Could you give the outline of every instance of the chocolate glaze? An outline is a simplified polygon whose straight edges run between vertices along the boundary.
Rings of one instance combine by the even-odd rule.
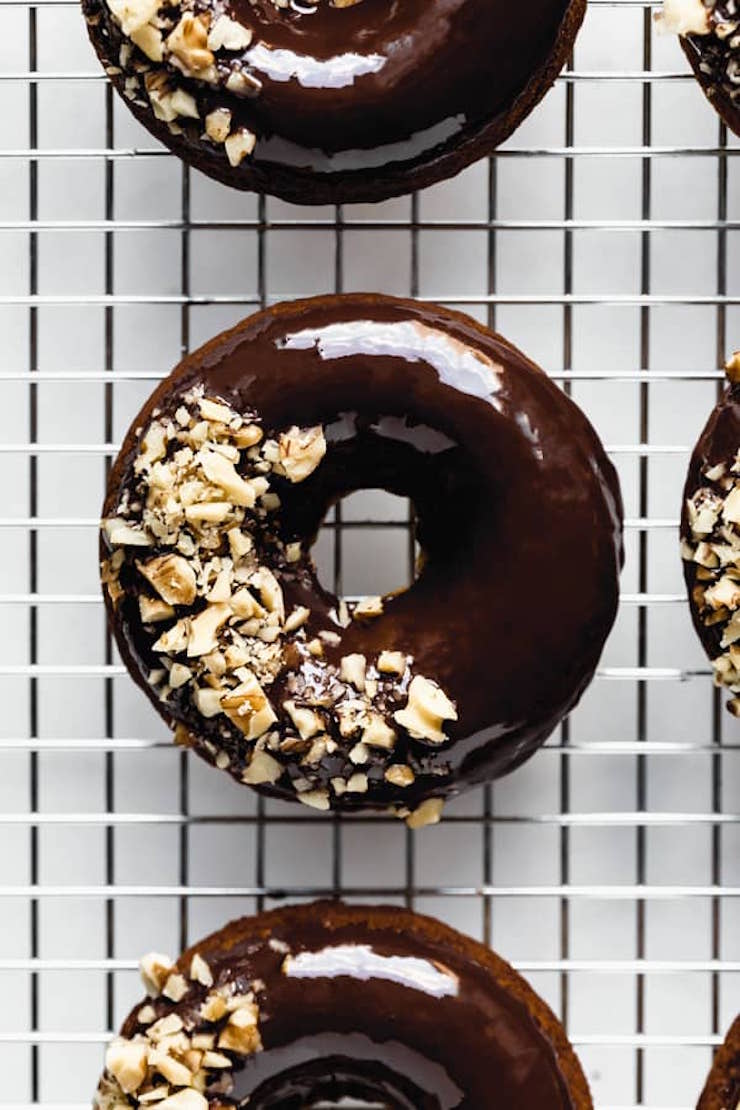
[[[103,513],[110,516],[130,478],[140,432],[156,407],[167,410],[187,388],[200,383],[239,411],[256,410],[266,430],[323,423],[328,445],[326,456],[307,481],[281,491],[282,537],[311,541],[331,503],[355,489],[377,487],[414,499],[425,562],[413,587],[387,599],[382,617],[341,630],[342,644],[324,649],[330,664],[355,651],[373,658],[383,650],[401,650],[414,657],[413,672],[435,680],[457,705],[460,720],[445,723],[450,742],[437,748],[400,738],[394,758],[410,762],[417,776],[412,786],[399,791],[371,767],[369,793],[336,800],[342,807],[408,805],[507,773],[531,755],[578,700],[591,678],[616,612],[621,558],[621,502],[616,475],[594,431],[580,410],[523,354],[467,317],[431,305],[357,294],[286,304],[253,316],[186,359],[158,389],[135,420],[113,470]],[[199,753],[212,760],[200,742],[215,726],[192,708],[162,705],[145,677],[159,663],[138,617],[136,585],[110,618],[124,662],[162,715],[186,726]],[[288,606],[305,603],[311,610],[309,637],[326,627],[335,600],[319,586],[309,558],[278,571]],[[326,756],[318,770],[322,786],[342,770],[336,758]],[[286,678],[281,675],[267,693],[276,708],[283,702]],[[283,781],[262,790],[282,798],[296,797]],[[243,765],[235,739],[231,770],[237,778]],[[323,356],[314,342],[323,335]]]
[[[697,1106],[697,1110],[735,1110],[740,1103],[740,1015],[738,1015],[727,1034],[725,1041],[715,1057],[712,1068]]]
[[[235,1088],[219,1101],[239,1104],[249,1096],[249,1110],[304,1108],[323,1098],[357,1097],[382,1103],[392,1110],[519,1110],[523,1107],[581,1110],[592,1106],[584,1075],[557,1019],[526,983],[506,963],[488,949],[432,919],[394,908],[346,907],[337,903],[316,903],[240,919],[198,944],[181,958],[178,965],[185,974],[195,951],[208,961],[216,986],[233,980],[244,990],[256,979],[264,984],[256,993],[263,1050],[247,1060],[235,1076]],[[206,990],[195,984],[176,1007],[161,998],[154,1003],[158,1017],[175,1009],[190,1028],[189,1016],[199,1005]],[[312,968],[310,976],[298,977],[294,973],[305,953],[321,953],[321,969]],[[123,1026],[124,1037],[137,1032],[137,1006]]]
[[[694,73],[709,101],[729,128],[736,134],[740,135],[740,99],[737,94],[737,83],[730,79],[730,72],[740,67],[740,48],[731,45],[736,39],[736,33],[721,37],[714,33],[704,35],[693,34],[681,37],[682,48],[692,67]],[[710,7],[710,24],[713,28],[718,24],[729,24],[737,20],[736,12],[730,12],[730,5],[724,0],[716,0]]]
[[[681,537],[690,539],[690,531],[686,502],[698,489],[708,484],[702,472],[722,462],[732,464],[740,447],[740,386],[730,386],[713,411],[695,446],[689,465],[684,491],[681,521]],[[699,637],[710,660],[722,654],[721,642],[724,626],[719,624],[711,625],[705,624],[693,599],[693,589],[697,582],[697,563],[683,559],[684,576],[687,585],[692,621]]]
[[[230,167],[223,149],[202,138],[202,124],[175,134],[153,115],[149,104],[126,101],[144,125],[181,156],[205,172],[236,187],[263,190],[300,203],[382,199],[451,175],[504,140],[546,92],[564,63],[585,13],[585,0],[531,0],[525,7],[502,0],[363,0],[348,8],[338,8],[323,0],[313,7],[277,9],[271,0],[230,0],[227,11],[254,33],[251,45],[241,53],[245,69],[262,83],[259,95],[245,99],[178,74],[178,83],[196,96],[202,119],[217,106],[231,109],[234,126],[244,126],[257,135],[256,151],[237,168]],[[104,0],[81,0],[93,44],[106,68],[119,68],[122,33]],[[120,92],[134,66],[110,75]],[[211,11],[214,0],[204,0],[195,10]],[[135,49],[133,62],[148,60]]]

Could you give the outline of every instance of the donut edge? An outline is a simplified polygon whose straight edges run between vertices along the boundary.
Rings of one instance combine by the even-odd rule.
[[[207,368],[210,358],[221,354],[224,348],[235,345],[249,332],[269,327],[276,321],[309,310],[333,307],[339,299],[343,304],[372,307],[390,305],[410,313],[431,312],[489,342],[493,338],[514,358],[539,375],[557,399],[562,400],[564,394],[542,369],[507,339],[466,314],[434,304],[374,293],[353,293],[324,295],[279,303],[254,313],[186,355],[158,385],[132,420],[108,477],[101,518],[105,518],[113,511],[121,484],[138,448],[139,432],[149,422],[153,410],[166,399],[172,389],[195,380]],[[192,747],[195,753],[212,767],[216,764],[200,743],[196,734],[176,722],[151,686],[140,672],[138,663],[130,650],[107,590],[103,589],[108,624],[128,674],[146,696],[158,715],[174,733],[175,743],[183,747]],[[608,458],[593,427],[578,406],[571,402],[571,411],[589,437],[602,467],[605,502],[607,489],[613,502],[608,508],[621,528],[623,509],[620,486],[616,469]],[[482,774],[456,782],[426,798],[448,798],[477,783],[490,780]],[[507,774],[535,753],[552,730],[548,729],[544,734],[520,753],[520,758],[511,763],[502,774]],[[251,787],[264,796],[284,799],[283,795],[262,784]],[[615,559],[617,579],[624,560],[623,536]],[[109,554],[101,531],[99,542],[99,558],[101,563]],[[578,703],[592,676],[574,694],[571,710]],[[620,598],[617,593],[611,628]],[[392,802],[384,809],[393,812],[396,804]],[[399,796],[398,805],[405,805],[405,799]],[[367,805],[352,808],[368,810]]]
[[[732,1065],[734,1060],[740,1060],[740,1013],[732,1024],[722,1045],[717,1052],[708,1077],[697,1104],[697,1110],[735,1110],[735,1107],[727,1107],[722,1088],[729,1078],[729,1069]]]
[[[489,973],[498,986],[522,1004],[542,1035],[550,1043],[575,1110],[594,1110],[591,1093],[581,1064],[559,1020],[547,1004],[511,965],[490,948],[430,916],[387,905],[367,905],[351,906],[327,899],[310,903],[285,906],[236,919],[192,945],[177,960],[174,968],[185,975],[196,952],[208,962],[212,953],[224,960],[234,948],[251,940],[267,940],[284,922],[298,928],[304,920],[314,928],[319,917],[328,935],[337,929],[355,925],[369,930],[390,930],[428,942],[443,944],[451,948],[465,960],[481,967]],[[137,1014],[142,1004],[140,1000],[122,1024],[121,1035],[130,1036],[138,1029]]]
[[[165,124],[123,95],[122,75],[106,75],[128,108],[146,130],[186,164],[229,187],[274,196],[290,203],[313,205],[377,202],[414,192],[455,176],[469,165],[489,155],[510,136],[546,95],[567,62],[586,14],[588,0],[570,0],[551,51],[518,95],[503,112],[489,119],[457,143],[452,140],[440,152],[405,163],[390,163],[387,167],[324,174],[270,164],[265,167],[246,159],[234,170],[219,157],[212,158],[206,147],[195,148],[179,136],[173,135]],[[87,24],[89,39],[103,68],[115,66],[115,60],[105,57],[103,41],[98,42],[93,27]]]
[[[717,88],[700,69],[700,53],[685,36],[680,36],[681,47],[688,60],[695,77],[709,103],[727,127],[736,135],[740,136],[740,107],[736,107],[727,95]]]

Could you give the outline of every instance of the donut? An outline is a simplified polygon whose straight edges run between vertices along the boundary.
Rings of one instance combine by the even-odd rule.
[[[723,1045],[718,1051],[704,1089],[697,1105],[697,1110],[736,1110],[740,1105],[740,1015],[738,1015],[730,1029]]]
[[[738,351],[726,366],[730,385],[711,414],[694,449],[688,469],[681,520],[681,554],[693,623],[712,665],[717,686],[727,686],[733,695],[727,706],[735,716],[740,714],[740,357]]]
[[[740,136],[740,13],[735,0],[664,0],[663,10],[657,17],[662,30],[679,34],[682,48],[688,59],[695,74],[709,101],[730,129]]]
[[[109,477],[101,537],[102,578],[108,611],[123,661],[180,740],[242,783],[319,809],[390,808],[416,825],[438,819],[444,796],[510,771],[534,752],[577,700],[591,678],[615,615],[622,550],[618,480],[591,425],[570,399],[512,345],[466,317],[435,306],[378,296],[350,295],[282,304],[251,317],[185,359],[157,389],[133,422]],[[413,500],[422,555],[417,581],[405,591],[348,603],[328,594],[318,580],[309,551],[327,510],[347,493],[376,487]]]
[[[487,154],[508,137],[552,85],[571,50],[586,9],[586,0],[532,0],[525,6],[495,0],[81,0],[91,41],[110,79],[140,122],[160,141],[197,169],[231,186],[269,193],[295,203],[312,204],[370,201],[402,194],[448,177]]]
[[[353,1099],[352,1105],[381,1105],[391,1110],[504,1110],[540,1107],[555,1110],[586,1110],[593,1106],[585,1077],[560,1023],[531,987],[502,959],[482,945],[431,918],[393,907],[346,906],[335,901],[283,908],[235,921],[185,952],[176,963],[155,952],[141,960],[141,970],[148,997],[132,1010],[106,1054],[106,1067],[95,1098],[98,1110],[157,1106],[159,1110],[204,1110],[218,1106],[249,1106],[249,1110],[298,1110]]]

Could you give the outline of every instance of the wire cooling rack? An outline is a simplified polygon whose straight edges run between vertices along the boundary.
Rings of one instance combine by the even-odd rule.
[[[519,966],[565,1020],[601,1107],[692,1107],[721,1034],[740,1005],[740,736],[724,711],[689,623],[676,549],[676,523],[688,451],[721,387],[720,366],[740,335],[738,143],[728,136],[688,75],[676,42],[654,38],[651,7],[640,0],[593,0],[574,60],[544,103],[493,160],[423,194],[373,207],[310,210],[232,193],[186,170],[151,141],[113,96],[91,55],[75,0],[0,0],[0,329],[0,490],[0,1053],[3,1101],[24,1110],[87,1105],[101,1065],[103,1043],[138,994],[135,957],[153,948],[172,952],[229,917],[280,901],[323,894],[406,903],[483,938]],[[627,558],[620,615],[597,678],[579,708],[542,752],[513,776],[452,803],[441,826],[414,835],[386,818],[336,820],[261,801],[176,749],[121,669],[106,633],[97,585],[95,525],[109,459],[140,401],[185,351],[262,304],[301,294],[360,288],[415,295],[463,308],[496,326],[546,366],[592,417],[620,470],[627,509]],[[327,522],[315,551],[325,582],[348,594],[377,592],[408,581],[414,556],[408,508],[372,490],[346,499]]]

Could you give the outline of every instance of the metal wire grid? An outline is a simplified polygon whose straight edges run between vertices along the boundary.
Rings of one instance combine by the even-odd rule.
[[[456,186],[373,209],[306,211],[259,200],[239,203],[214,188],[204,216],[203,184],[131,126],[95,67],[62,70],[67,55],[46,50],[42,19],[74,6],[73,0],[0,0],[4,24],[24,26],[26,59],[0,46],[0,95],[10,87],[28,141],[0,148],[0,179],[9,197],[21,176],[26,205],[0,207],[0,242],[9,242],[0,305],[9,338],[0,384],[4,405],[0,474],[24,478],[0,519],[8,560],[0,608],[8,642],[0,656],[0,680],[9,708],[0,733],[0,826],[6,847],[0,863],[0,979],[7,1004],[0,1019],[6,1102],[20,1108],[82,1105],[96,1079],[100,1045],[136,995],[133,971],[138,950],[167,944],[174,950],[234,913],[293,898],[343,892],[353,898],[398,900],[449,919],[511,956],[561,1014],[581,1053],[600,1106],[691,1106],[712,1052],[739,999],[738,739],[692,640],[685,643],[685,601],[676,569],[666,570],[675,542],[675,476],[719,386],[740,288],[732,264],[733,171],[738,148],[693,94],[702,128],[657,145],[655,89],[685,89],[690,81],[674,51],[675,69],[654,67],[650,6],[639,0],[591,0],[591,24],[606,12],[638,22],[629,63],[569,69],[540,112],[542,128],[525,126],[490,164],[470,171],[474,192]],[[357,234],[391,244],[386,266],[407,256],[391,289],[467,307],[536,354],[540,330],[557,334],[543,361],[598,421],[628,488],[628,563],[615,659],[609,653],[585,704],[526,769],[453,805],[442,827],[419,838],[381,818],[342,821],[253,800],[178,753],[133,697],[103,627],[95,584],[72,590],[79,535],[94,553],[95,512],[69,513],[49,482],[49,462],[75,477],[96,467],[99,486],[136,401],[174,361],[160,354],[145,363],[120,355],[127,310],[161,308],[182,352],[242,312],[293,292],[273,283],[276,233],[286,236],[293,262],[316,241],[331,245],[328,281],[301,291],[357,287],[348,244]],[[367,559],[381,551],[392,584],[413,573],[414,545],[408,509],[360,494],[328,520],[317,555],[337,593],[376,588]],[[627,293],[609,278],[591,291],[578,281],[580,235],[593,232],[637,237],[636,282]],[[118,262],[131,236],[163,233],[178,240],[179,275],[162,290],[122,289]],[[82,89],[92,82],[105,89],[102,139],[59,147],[48,140],[56,109],[43,90]],[[202,293],[199,280],[213,275],[195,237],[218,232],[253,238],[255,290]],[[639,165],[639,208],[630,218],[579,214],[582,193],[598,196],[587,165],[606,156]],[[713,274],[681,291],[654,291],[655,242],[661,232],[713,244]],[[639,137],[607,143],[578,142],[577,112],[595,87],[626,86]],[[682,173],[696,159],[715,167],[713,213],[655,216],[665,161]],[[485,246],[476,282],[429,289],[423,256],[433,238],[453,234],[460,254],[470,232]],[[561,214],[510,214],[509,164],[559,168]],[[48,233],[77,244],[88,233],[102,238],[103,286],[72,293],[48,249]],[[578,345],[592,325],[581,309],[625,308],[633,349],[617,361],[584,359]],[[73,186],[102,181],[97,217],[44,217],[43,174],[60,164]],[[655,354],[658,312],[680,308],[712,314],[712,339],[700,352],[680,340],[667,366]],[[505,244],[550,241],[559,235],[559,291],[528,286]],[[139,193],[122,214],[120,167],[168,165],[168,201],[153,218]],[[49,312],[63,334],[102,328],[100,361],[55,360],[43,328]],[[64,383],[73,404],[89,389],[92,399],[77,437],[51,432],[43,393]],[[89,613],[98,632],[91,657],[69,661],[64,636]],[[609,402],[628,388],[633,436],[610,438]],[[146,859],[164,837],[171,867],[148,880]],[[250,865],[224,872],[216,854],[249,848]],[[322,858],[289,865],[295,835]],[[48,581],[49,547],[62,549],[66,574]],[[168,780],[169,792],[152,797],[150,777]],[[97,853],[92,879],[76,862]],[[548,868],[529,867],[532,852],[547,856]],[[94,720],[81,726],[78,698]],[[362,544],[380,544],[363,563]],[[52,789],[57,777],[73,799]],[[685,852],[688,867],[670,865]]]

